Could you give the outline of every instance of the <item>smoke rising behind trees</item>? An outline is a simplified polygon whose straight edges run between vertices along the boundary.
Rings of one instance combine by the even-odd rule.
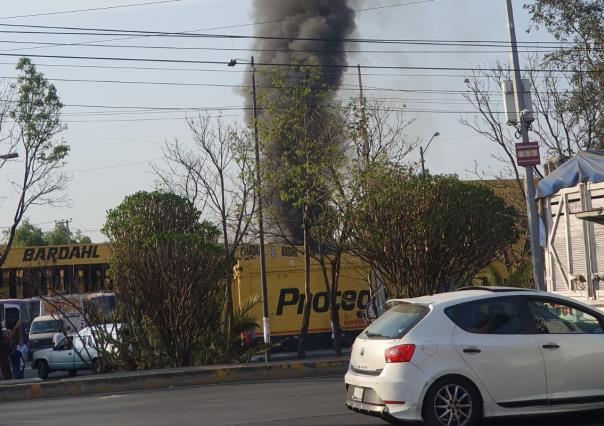
[[[344,40],[355,30],[355,14],[347,0],[253,0],[253,14],[256,21],[269,21],[270,23],[256,26],[255,36],[275,37],[279,39],[255,39],[253,49],[261,51],[255,59],[259,66],[256,74],[257,86],[265,92],[260,104],[259,119],[263,119],[264,110],[263,105],[279,96],[278,90],[271,89],[274,73],[285,64],[291,65],[287,77],[288,85],[297,86],[305,77],[305,65],[319,66],[324,82],[333,94],[340,87],[345,68],[332,66],[347,64]],[[292,243],[300,243],[301,212],[284,201],[268,187],[270,202],[277,212],[280,232],[284,233]],[[278,169],[283,153],[283,148],[278,141],[264,147],[264,162],[272,162],[269,167]],[[246,95],[246,106],[251,107],[251,97]],[[251,75],[248,75],[246,84],[251,85]],[[248,108],[248,119],[251,119],[252,109]],[[321,129],[314,129],[317,136],[322,133]]]

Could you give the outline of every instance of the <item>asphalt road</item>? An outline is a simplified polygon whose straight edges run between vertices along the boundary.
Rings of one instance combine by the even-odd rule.
[[[50,400],[26,401],[0,404],[0,425],[87,425],[148,425],[275,426],[281,425],[294,426],[321,426],[344,425],[350,426],[385,425],[382,420],[350,412],[343,406],[344,386],[341,378],[327,378],[286,380],[179,388],[74,398],[63,398]],[[484,426],[570,426],[601,426],[604,412],[587,414],[485,422]]]

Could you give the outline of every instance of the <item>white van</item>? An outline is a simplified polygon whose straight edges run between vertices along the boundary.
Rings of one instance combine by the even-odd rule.
[[[75,331],[69,322],[62,316],[54,314],[56,315],[44,315],[36,317],[31,324],[29,332],[29,345],[30,353],[43,349],[50,348],[53,346],[53,338],[56,333],[62,333],[66,335],[73,333]]]

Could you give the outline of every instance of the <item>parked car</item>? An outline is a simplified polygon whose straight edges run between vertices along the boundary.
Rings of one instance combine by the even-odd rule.
[[[43,349],[52,348],[54,335],[59,332],[67,335],[73,331],[71,326],[68,321],[66,321],[64,317],[59,315],[44,315],[36,317],[32,322],[29,332],[29,338],[30,360],[31,360],[34,352]]]
[[[390,301],[392,307],[361,333],[353,345],[349,368],[345,378],[347,391],[346,404],[351,410],[382,417],[390,422],[423,420],[428,426],[474,426],[480,419],[504,416],[541,414],[604,408],[604,376],[600,373],[604,360],[604,314],[572,299],[547,293],[510,288],[471,287],[452,292],[411,299]]]
[[[91,370],[96,373],[102,372],[102,362],[98,353],[91,341],[90,336],[82,335],[74,335],[70,336],[64,336],[57,345],[51,348],[37,351],[33,354],[32,367],[38,370],[38,377],[45,380],[51,372],[60,371],[67,371],[71,377],[76,375],[78,370]]]

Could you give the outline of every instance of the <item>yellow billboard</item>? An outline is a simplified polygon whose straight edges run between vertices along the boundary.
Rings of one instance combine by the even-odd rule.
[[[109,244],[77,244],[73,245],[44,246],[30,247],[14,247],[10,250],[6,261],[1,269],[23,269],[37,267],[100,264],[107,264],[111,251]]]

